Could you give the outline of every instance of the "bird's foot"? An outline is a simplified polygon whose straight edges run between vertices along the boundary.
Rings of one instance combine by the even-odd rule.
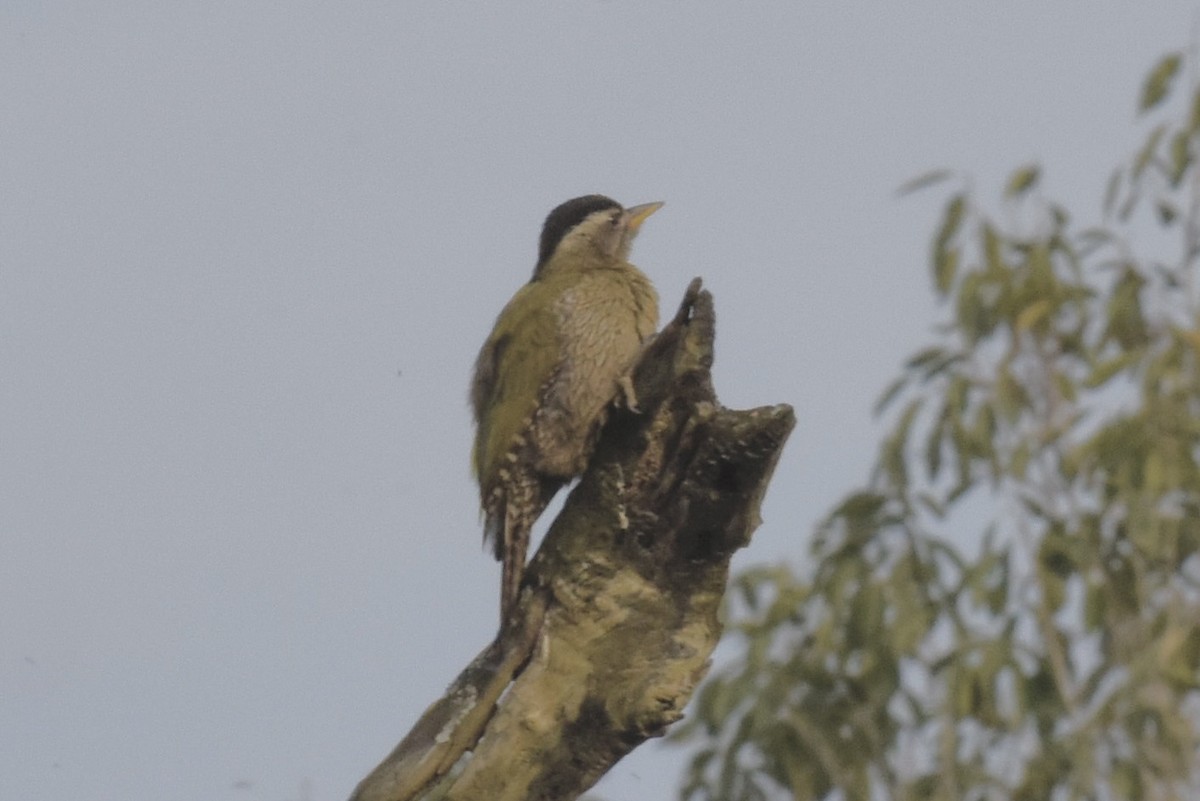
[[[641,410],[638,406],[637,399],[631,375],[627,374],[618,379],[618,384],[622,405],[630,411],[636,414],[640,414]]]

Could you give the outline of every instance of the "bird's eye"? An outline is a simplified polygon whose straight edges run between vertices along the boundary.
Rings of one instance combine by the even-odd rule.
[[[614,214],[610,219],[610,225],[615,228],[618,224],[621,215]]]

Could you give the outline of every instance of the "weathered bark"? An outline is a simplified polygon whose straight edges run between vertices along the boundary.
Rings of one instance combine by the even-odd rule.
[[[640,412],[617,411],[610,417],[589,468],[530,563],[516,615],[427,712],[392,754],[359,785],[351,801],[406,801],[410,799],[576,799],[625,754],[678,719],[707,667],[721,630],[717,612],[727,581],[730,556],[748,542],[769,480],[795,418],[787,405],[744,411],[726,410],[718,405],[710,379],[714,330],[712,299],[694,280],[677,315],[646,351],[633,378]]]

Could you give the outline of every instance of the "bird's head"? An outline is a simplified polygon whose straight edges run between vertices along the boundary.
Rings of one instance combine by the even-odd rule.
[[[600,195],[587,195],[564,202],[547,215],[541,235],[538,261],[534,273],[534,280],[557,265],[570,266],[599,266],[606,263],[626,261],[633,241],[642,223],[664,204],[660,202],[641,204],[626,209],[610,198]]]

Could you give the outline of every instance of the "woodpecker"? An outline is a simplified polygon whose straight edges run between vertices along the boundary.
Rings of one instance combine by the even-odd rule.
[[[541,234],[537,261],[531,279],[507,302],[477,357],[470,394],[476,427],[472,461],[480,492],[485,544],[492,543],[496,560],[502,561],[501,622],[507,621],[518,597],[532,526],[556,492],[584,471],[609,408],[619,397],[636,410],[630,374],[637,356],[658,327],[658,296],[648,277],[628,260],[631,245],[643,222],[663,205],[658,202],[626,207],[603,195],[588,195],[563,202],[547,215]]]

